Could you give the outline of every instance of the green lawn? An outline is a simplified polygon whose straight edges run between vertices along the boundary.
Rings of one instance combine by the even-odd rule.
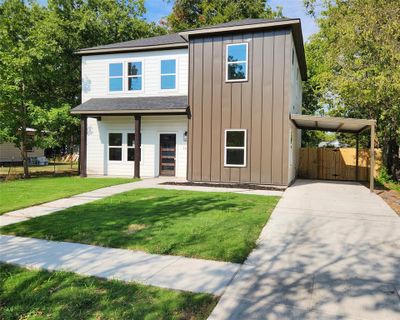
[[[117,281],[109,281],[91,277],[84,277],[71,273],[30,270],[0,263],[0,319],[8,320],[15,319],[27,320],[50,319],[76,320],[91,319],[95,320],[110,319],[118,320],[123,319],[169,319],[206,319],[211,312],[217,302],[216,298],[207,294],[195,294],[158,288],[131,283],[125,283]]]
[[[4,182],[0,182],[0,214],[10,211],[35,205],[70,196],[104,187],[130,182],[136,181],[132,179],[112,178],[81,178],[74,176],[76,177],[60,177],[38,178],[34,178],[26,180],[17,180]]]
[[[253,248],[260,232],[277,202],[279,197],[270,197],[229,193],[213,193],[155,189],[138,189],[87,204],[70,208],[60,212],[1,228],[1,233],[60,241],[74,242],[111,247],[141,250],[152,253],[177,255],[242,263]]]

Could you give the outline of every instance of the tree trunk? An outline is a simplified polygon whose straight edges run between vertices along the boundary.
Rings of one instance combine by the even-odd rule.
[[[27,125],[26,121],[27,115],[27,108],[25,103],[22,104],[23,118],[21,128],[21,149],[20,147],[24,171],[23,178],[26,179],[30,177],[29,170],[28,158],[27,153]],[[21,95],[24,96],[25,87],[24,83],[21,83]]]
[[[71,172],[72,174],[73,164],[73,137],[71,134],[70,143],[70,166]]]
[[[27,148],[26,143],[27,143],[26,134],[26,128],[22,128],[22,139],[21,152],[21,156],[23,164],[23,172],[24,170],[23,178],[25,179],[30,177],[29,170],[28,160],[27,151],[26,152]]]

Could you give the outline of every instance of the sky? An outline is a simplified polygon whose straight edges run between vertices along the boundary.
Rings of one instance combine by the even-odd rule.
[[[318,31],[318,28],[314,21],[310,16],[306,15],[305,10],[303,6],[303,0],[269,0],[268,2],[272,8],[276,8],[278,6],[283,6],[283,15],[290,18],[300,18],[302,23],[302,27],[304,39],[307,40],[309,36]],[[161,19],[166,16],[171,12],[172,6],[172,1],[169,2],[164,0],[145,0],[145,3],[147,11],[146,16],[147,20],[157,22]]]
[[[310,16],[306,15],[305,10],[303,6],[303,0],[269,0],[268,2],[271,7],[275,8],[278,6],[282,6],[284,16],[291,18],[300,18],[302,23],[303,36],[305,41],[309,38],[309,36],[318,31],[318,27]],[[173,1],[161,0],[145,0],[145,5],[147,10],[146,17],[148,21],[152,21],[157,22],[161,19],[166,16],[170,13],[172,9]],[[37,0],[42,4],[46,4],[47,0]]]

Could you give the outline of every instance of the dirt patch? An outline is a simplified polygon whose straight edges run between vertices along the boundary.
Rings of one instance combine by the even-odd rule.
[[[374,192],[377,194],[400,216],[400,192],[391,189],[386,186],[381,184],[375,181]],[[369,183],[366,182],[362,184],[369,189]]]
[[[142,224],[130,224],[128,227],[128,228],[126,232],[128,234],[133,234],[137,232],[146,228],[146,225]]]
[[[231,188],[247,189],[256,190],[262,190],[281,191],[285,191],[287,187],[273,186],[266,185],[248,184],[224,183],[214,183],[194,182],[165,182],[159,184],[163,185],[167,185],[188,186],[209,187]]]
[[[385,190],[375,190],[375,193],[379,195],[400,217],[400,192],[393,190],[383,189]]]

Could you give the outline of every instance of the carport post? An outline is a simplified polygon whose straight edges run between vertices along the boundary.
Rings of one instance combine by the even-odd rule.
[[[371,126],[371,133],[370,156],[370,191],[373,192],[374,190],[374,185],[375,159],[374,151],[375,133],[375,123],[372,123]]]
[[[356,137],[356,181],[358,181],[358,177],[359,163],[359,135],[357,132]]]

